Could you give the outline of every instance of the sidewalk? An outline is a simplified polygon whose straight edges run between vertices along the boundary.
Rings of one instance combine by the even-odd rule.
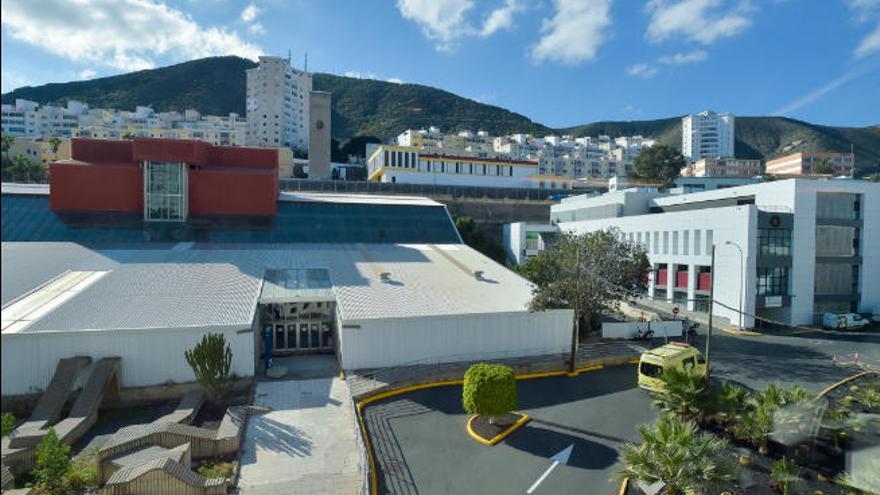
[[[358,464],[358,450],[354,427],[354,411],[348,395],[347,384],[339,378],[335,356],[302,356],[285,361],[291,367],[288,377],[323,375],[315,378],[290,379],[275,381],[260,380],[256,385],[255,405],[272,408],[272,412],[249,418],[240,455],[241,468],[238,493],[245,495],[264,495],[286,493],[330,494],[356,494],[361,486]],[[325,372],[317,373],[322,364],[319,360],[325,360]]]

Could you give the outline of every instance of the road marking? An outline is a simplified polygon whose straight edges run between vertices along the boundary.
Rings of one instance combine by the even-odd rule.
[[[526,492],[529,495],[533,493],[537,488],[556,467],[561,463],[567,463],[570,456],[573,450],[574,445],[572,444],[566,448],[554,455],[549,459],[554,461],[550,466],[531,486]]]

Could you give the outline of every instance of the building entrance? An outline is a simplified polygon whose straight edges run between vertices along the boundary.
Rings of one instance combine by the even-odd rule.
[[[272,329],[272,353],[285,353],[297,351],[333,351],[335,347],[336,324],[335,319],[335,302],[329,301],[317,301],[313,302],[296,302],[267,304],[263,306],[261,320],[264,328]]]

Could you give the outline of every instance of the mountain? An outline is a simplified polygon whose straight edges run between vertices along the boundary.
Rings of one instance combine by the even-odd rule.
[[[606,134],[613,137],[639,134],[679,148],[681,137],[680,117],[655,120],[597,122],[573,127],[553,129],[502,108],[484,104],[424,85],[402,84],[316,73],[313,80],[313,89],[332,92],[332,135],[341,142],[356,136],[370,136],[383,140],[392,138],[407,128],[419,128],[435,125],[447,131],[484,130],[496,135],[518,132],[540,135],[559,133],[581,136]],[[245,113],[246,70],[257,66],[253,61],[233,56],[200,59],[161,68],[90,80],[20,88],[2,95],[3,103],[12,103],[18,97],[45,104],[62,103],[70,99],[83,101],[92,106],[133,110],[136,105],[150,105],[157,111],[179,110],[194,108],[205,114]],[[739,157],[769,159],[794,151],[849,151],[851,146],[855,149],[857,166],[862,173],[880,172],[880,126],[858,128],[822,126],[783,117],[741,117],[737,116],[735,152]]]

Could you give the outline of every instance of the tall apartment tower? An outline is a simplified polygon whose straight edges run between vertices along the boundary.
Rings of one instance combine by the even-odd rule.
[[[309,171],[307,176],[311,179],[329,179],[331,175],[331,152],[330,148],[331,140],[331,93],[318,91],[312,91],[309,98],[310,104],[309,144],[308,153]]]
[[[718,114],[711,111],[705,111],[699,114],[685,116],[682,120],[682,154],[689,163],[705,158],[734,157],[734,137],[735,131],[734,122],[735,118],[732,114],[726,113]]]
[[[247,77],[246,117],[248,125],[248,144],[252,146],[275,147],[288,147],[306,152],[309,145],[309,95],[312,88],[312,74],[292,67],[288,58],[260,56],[258,67],[246,71]]]

